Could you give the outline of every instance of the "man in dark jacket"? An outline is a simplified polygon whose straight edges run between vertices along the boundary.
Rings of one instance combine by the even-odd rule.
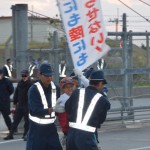
[[[1,68],[0,71],[0,111],[2,114],[5,122],[8,128],[9,131],[11,128],[11,118],[9,117],[10,113],[10,95],[14,92],[14,88],[12,82],[6,78],[5,78],[3,74],[3,70]]]
[[[85,89],[78,89],[73,92],[73,93],[67,101],[65,105],[66,112],[68,113],[69,117],[69,125],[70,129],[68,133],[67,140],[67,150],[98,150],[97,143],[95,135],[96,128],[99,128],[101,124],[105,121],[107,115],[107,111],[110,109],[110,104],[106,96],[104,96],[99,92],[101,91],[103,87],[107,82],[104,77],[104,75],[102,71],[96,71],[91,74],[90,81],[90,85]]]
[[[31,87],[32,83],[29,77],[29,73],[28,70],[23,70],[21,73],[22,80],[21,78],[21,80],[18,84],[15,91],[13,99],[14,106],[16,107],[16,112],[14,118],[14,120],[12,124],[10,132],[7,137],[4,138],[4,140],[6,140],[13,139],[13,135],[22,118],[23,117],[24,117],[25,125],[24,123],[24,128],[23,139],[26,140],[26,135],[28,131],[29,126],[28,109],[28,99],[27,92],[28,94],[28,89]]]

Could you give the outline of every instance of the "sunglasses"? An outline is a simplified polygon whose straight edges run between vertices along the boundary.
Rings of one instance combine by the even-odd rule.
[[[22,77],[29,77],[26,75],[22,75]]]

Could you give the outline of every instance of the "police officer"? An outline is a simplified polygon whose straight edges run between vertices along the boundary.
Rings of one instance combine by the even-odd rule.
[[[34,60],[33,59],[30,63],[28,70],[29,70],[29,75],[31,78],[32,80],[35,76],[35,73],[37,69],[37,67]]]
[[[28,92],[29,104],[29,114],[30,124],[27,142],[26,150],[62,150],[62,148],[59,139],[56,127],[54,123],[56,117],[52,107],[56,105],[56,100],[60,95],[60,90],[55,85],[52,81],[52,69],[50,65],[48,64],[42,64],[40,67],[39,71],[39,75],[38,75],[40,80],[32,85]]]
[[[7,126],[9,131],[10,131],[11,127],[11,118],[9,117],[10,113],[10,96],[14,91],[14,89],[13,85],[11,81],[4,77],[3,71],[4,70],[0,69],[0,112],[1,112],[5,122]]]
[[[3,73],[6,78],[12,78],[12,70],[13,68],[11,63],[11,59],[9,57],[6,61],[6,63],[3,67]]]
[[[110,104],[106,97],[101,94],[100,93],[104,85],[104,84],[108,84],[104,77],[104,75],[102,71],[96,71],[91,74],[90,81],[90,85],[85,89],[76,89],[68,100],[65,105],[66,112],[68,113],[69,117],[69,123],[70,129],[68,133],[67,140],[67,150],[98,150],[97,143],[95,135],[95,132],[96,128],[99,128],[101,124],[105,121],[107,114],[107,112],[110,108]]]
[[[29,77],[29,73],[28,70],[23,70],[21,71],[21,75],[22,79],[19,82],[15,91],[13,99],[14,107],[16,108],[16,112],[14,116],[14,120],[12,124],[10,132],[4,139],[4,140],[8,140],[13,139],[13,137],[14,133],[18,126],[22,118],[24,117],[24,122],[25,120],[24,126],[24,130],[23,137],[21,137],[25,140],[26,140],[26,136],[28,131],[29,126],[28,109],[28,98],[27,93],[29,88],[31,87],[32,83]]]

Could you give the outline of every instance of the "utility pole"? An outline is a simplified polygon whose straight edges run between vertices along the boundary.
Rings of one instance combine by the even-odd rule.
[[[126,15],[124,12],[123,17],[123,26],[122,30],[123,34],[122,38],[123,42],[123,55],[124,71],[124,103],[126,107],[130,107],[133,106],[133,100],[131,99],[129,100],[128,98],[132,96],[132,75],[131,75],[127,72],[129,68],[132,69],[132,63],[133,49],[132,44],[133,46],[132,41],[132,35],[129,36],[127,30],[127,26]],[[133,114],[132,110],[128,115],[133,115]],[[132,33],[132,31],[129,32]]]
[[[147,34],[146,39],[146,43],[147,57],[147,62],[149,68],[150,66],[150,49],[149,40],[149,36]],[[149,77],[148,76],[149,80],[150,82],[150,74],[148,75]],[[146,32],[147,32],[147,31],[146,30]]]
[[[34,41],[33,40],[33,14],[31,14],[30,23],[30,30],[31,34],[30,32],[31,36],[31,41],[30,42]],[[32,13],[33,11],[33,4],[32,6]]]
[[[16,68],[17,80],[20,76],[20,72],[24,69],[27,69],[28,67],[28,49],[28,14],[27,16],[28,5],[26,4],[17,4],[13,6],[12,5],[13,23],[13,43],[15,56],[16,64]]]
[[[48,52],[50,52],[50,59],[49,57],[50,63],[54,69],[54,73],[53,77],[56,84],[58,85],[59,83],[59,65],[60,59],[59,54],[63,52],[63,49],[58,48],[58,32],[56,31],[53,32],[52,43],[52,49]]]
[[[119,8],[117,8],[117,18],[112,19],[114,20],[110,19],[109,22],[111,22],[115,23],[115,30],[117,34],[118,31],[118,26],[120,21],[121,21],[123,20],[119,20]],[[116,34],[116,39],[118,39],[118,36]]]

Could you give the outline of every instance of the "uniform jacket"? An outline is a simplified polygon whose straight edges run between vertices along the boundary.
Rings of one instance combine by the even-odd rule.
[[[6,78],[4,76],[1,81],[0,79],[0,109],[10,109],[10,95],[14,92],[14,88],[12,82]]]
[[[48,109],[43,109],[43,106],[40,94],[36,86],[36,85],[33,84],[30,88],[28,92],[29,108],[30,113],[32,116],[41,117],[41,118],[45,116],[46,115],[48,115]],[[51,107],[52,106],[51,101],[51,95],[52,91],[51,93],[52,88],[51,87],[51,83],[48,88],[44,87],[44,86],[41,81],[39,81],[41,84],[43,88],[46,98],[48,105],[48,107]],[[60,95],[60,90],[57,86],[56,88],[57,94],[57,99]]]
[[[87,125],[98,128],[100,127],[100,123],[101,124],[105,121],[107,114],[107,112],[110,108],[110,104],[106,97],[107,96],[101,96],[97,103],[89,120],[87,124]],[[73,92],[73,93],[67,101],[65,105],[66,112],[68,113],[69,117],[69,122],[76,122],[77,111],[79,98],[79,89],[78,89]],[[88,86],[85,90],[85,97],[83,111],[83,118],[87,110],[88,106],[89,106],[92,99],[99,91],[94,87],[90,86]]]
[[[18,107],[27,107],[28,105],[28,94],[27,96],[28,91],[32,84],[31,80],[30,79],[24,82],[22,79],[20,82],[19,82],[17,86],[14,94],[13,101],[14,105],[18,104]]]

